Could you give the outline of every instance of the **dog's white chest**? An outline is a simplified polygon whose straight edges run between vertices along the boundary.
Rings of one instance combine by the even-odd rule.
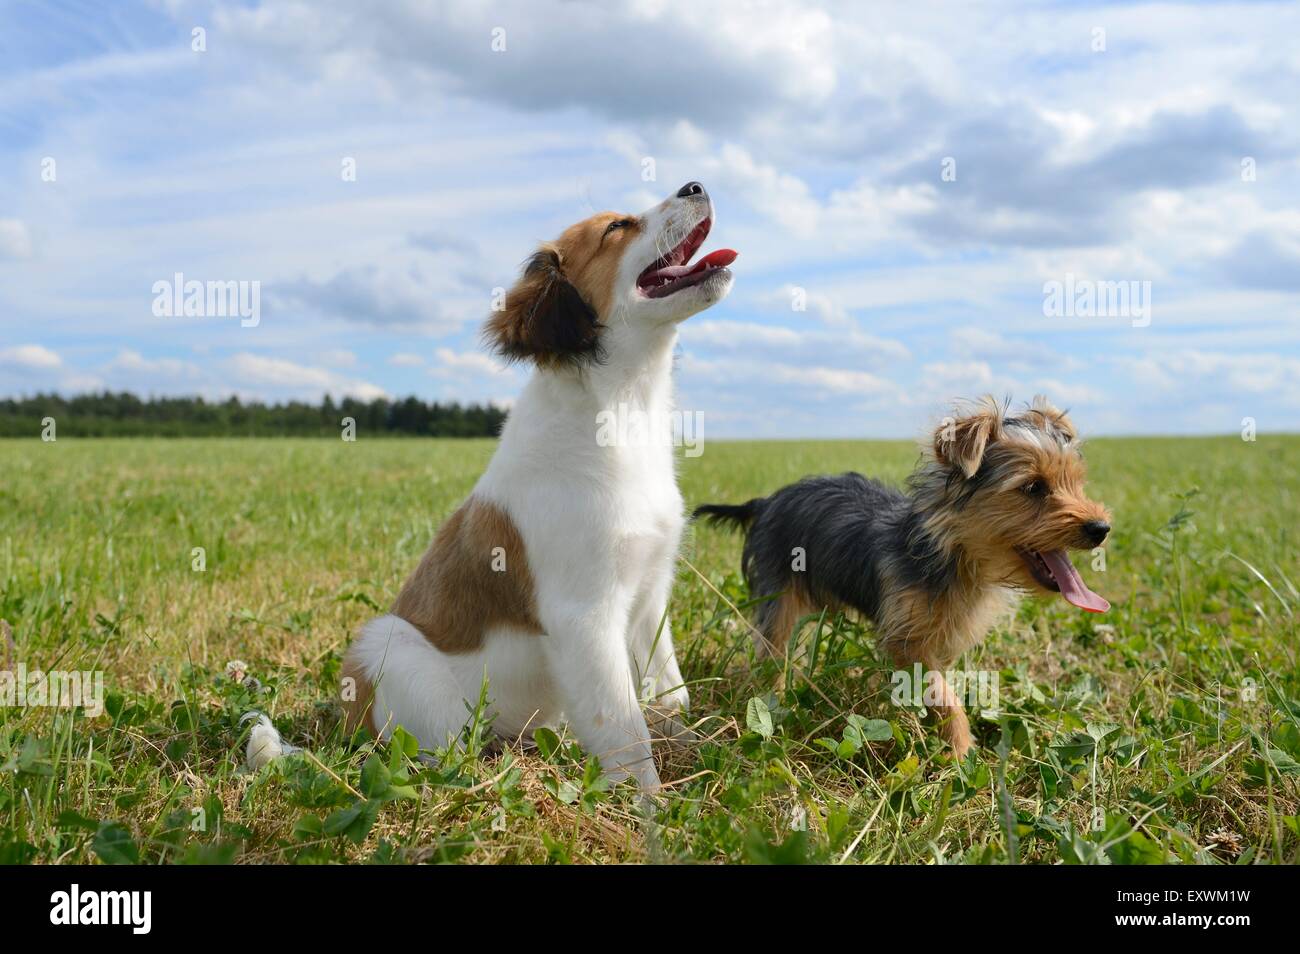
[[[684,525],[683,504],[668,453],[657,454],[630,454],[620,462],[613,514],[620,563],[627,562],[629,572],[635,572],[635,567],[658,563],[665,547],[675,547]]]

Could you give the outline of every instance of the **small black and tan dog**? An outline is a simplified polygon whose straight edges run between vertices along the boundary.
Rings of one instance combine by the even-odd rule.
[[[1073,605],[1092,612],[1106,612],[1109,602],[1086,587],[1066,551],[1099,547],[1111,528],[1106,508],[1084,496],[1085,470],[1075,429],[1067,416],[1039,396],[1018,415],[988,396],[940,423],[906,494],[856,473],[806,478],[771,495],[739,505],[705,504],[694,510],[694,516],[747,528],[742,566],[752,597],[760,601],[756,621],[766,652],[782,652],[800,620],[823,609],[855,611],[875,624],[880,645],[901,669],[919,663],[938,677],[943,733],[960,759],[972,745],[968,720],[958,695],[942,679],[942,672],[983,637],[1020,591],[1058,592]]]

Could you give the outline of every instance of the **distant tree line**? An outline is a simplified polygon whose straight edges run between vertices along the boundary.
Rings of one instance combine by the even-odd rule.
[[[320,404],[244,402],[235,397],[215,403],[199,397],[153,397],[144,399],[127,392],[106,392],[65,398],[52,393],[17,399],[0,399],[0,437],[39,437],[44,418],[54,418],[58,436],[110,437],[115,436],[341,436],[344,418],[355,419],[357,435],[481,437],[498,435],[505,418],[505,410],[489,405],[425,402],[413,396],[396,401],[379,398],[368,402],[345,397],[337,403],[327,394]]]

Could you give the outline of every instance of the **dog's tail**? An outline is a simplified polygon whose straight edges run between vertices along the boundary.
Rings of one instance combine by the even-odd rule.
[[[704,504],[697,507],[692,514],[692,518],[696,520],[703,518],[715,525],[731,526],[738,529],[747,529],[757,516],[766,502],[766,498],[754,498],[741,505],[715,504]]]

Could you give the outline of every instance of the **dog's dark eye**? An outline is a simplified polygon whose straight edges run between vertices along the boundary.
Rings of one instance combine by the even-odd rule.
[[[634,220],[630,219],[621,219],[610,223],[607,228],[604,234],[607,235],[618,229],[629,227],[634,224]]]
[[[1045,481],[1040,480],[1036,480],[1022,487],[1024,493],[1033,498],[1040,498],[1044,497],[1048,494],[1050,489]]]

